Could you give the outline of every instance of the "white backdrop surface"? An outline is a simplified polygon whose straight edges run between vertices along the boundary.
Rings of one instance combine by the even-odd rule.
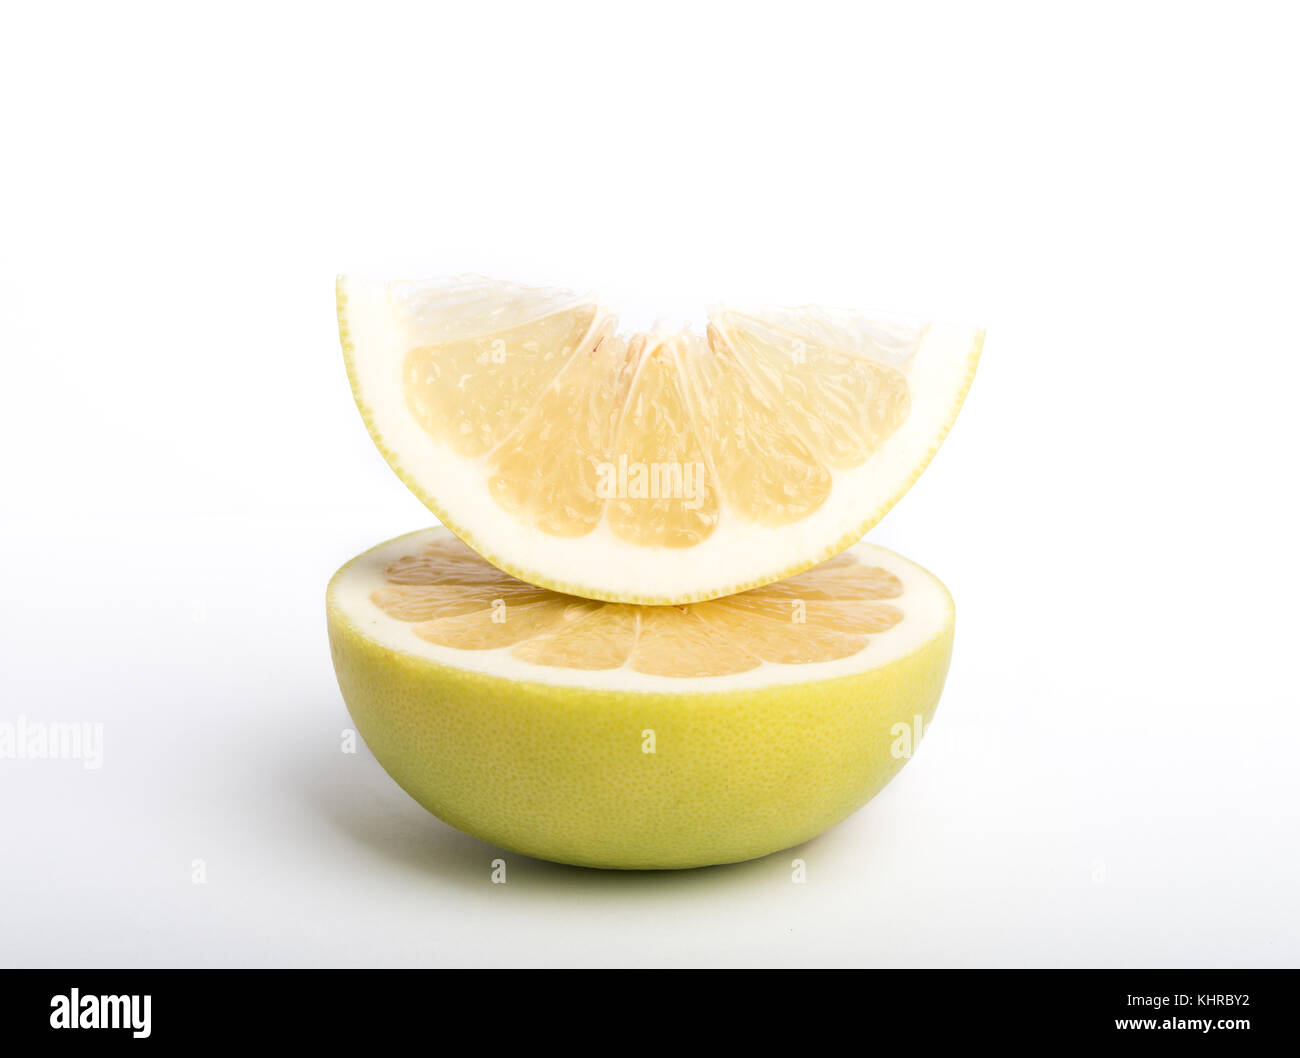
[[[1296,16],[1283,5],[658,4],[637,13],[619,5],[227,4],[221,10],[132,3],[16,7],[0,33],[4,413],[0,417],[0,719],[102,723],[103,762],[0,760],[0,965],[1295,965],[1300,959],[1300,714],[1295,675],[1297,583],[1294,412],[1300,374]],[[442,825],[409,800],[366,753],[339,752],[347,725],[325,644],[322,590],[334,568],[362,548],[431,521],[374,451],[351,401],[337,344],[332,284],[336,271],[415,276],[467,271],[603,292],[635,325],[662,314],[697,322],[714,300],[812,301],[968,320],[989,327],[983,363],[962,415],[932,468],[871,536],[943,577],[959,606],[956,651],[945,698],[919,756],[866,810],[800,850],[737,866],[674,874],[602,874],[509,856],[509,884],[490,884],[494,849]],[[793,856],[807,861],[807,882],[791,884]]]

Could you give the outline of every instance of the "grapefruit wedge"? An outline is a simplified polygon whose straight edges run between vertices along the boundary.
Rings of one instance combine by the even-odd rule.
[[[951,427],[973,377],[984,337],[980,331],[815,308],[718,308],[702,333],[672,329],[620,334],[615,313],[594,297],[468,276],[447,280],[386,282],[341,278],[336,286],[340,332],[353,393],[372,438],[400,478],[463,541],[497,567],[531,584],[595,600],[669,605],[717,598],[792,576],[844,550],[876,523],[918,478]]]

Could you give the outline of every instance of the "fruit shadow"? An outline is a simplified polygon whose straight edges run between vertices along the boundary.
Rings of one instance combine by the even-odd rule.
[[[395,783],[363,746],[350,758],[337,757],[300,770],[299,793],[342,839],[351,843],[366,855],[389,863],[394,869],[410,875],[431,876],[476,890],[492,883],[497,861],[504,861],[507,882],[514,891],[529,890],[552,895],[596,895],[638,897],[647,893],[729,887],[758,879],[789,879],[791,861],[820,838],[798,847],[740,863],[676,870],[611,870],[554,863],[503,849],[460,832],[424,810]]]

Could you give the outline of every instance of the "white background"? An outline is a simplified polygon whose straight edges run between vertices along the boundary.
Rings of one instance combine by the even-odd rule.
[[[1300,376],[1296,22],[1284,5],[1101,3],[1075,5],[567,4],[9,5],[0,27],[3,524],[0,528],[0,719],[102,721],[105,764],[0,760],[0,963],[24,965],[504,964],[1271,965],[1300,963],[1300,722],[1295,681],[1297,583],[1294,413]],[[494,849],[447,828],[408,800],[367,753],[340,753],[344,712],[325,647],[322,589],[334,567],[368,545],[430,522],[369,442],[345,382],[334,322],[333,275],[341,271],[416,276],[464,271],[600,291],[640,323],[659,313],[696,320],[719,298],[836,304],[964,319],[990,328],[980,373],[949,441],[921,482],[871,535],[941,575],[959,603],[957,648],[943,704],[919,757],[866,810],[805,847],[807,884],[791,884],[790,853],[727,868],[648,876],[592,872],[510,857],[507,886],[489,884]]]

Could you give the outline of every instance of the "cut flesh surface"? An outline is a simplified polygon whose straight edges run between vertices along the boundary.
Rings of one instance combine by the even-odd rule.
[[[954,420],[975,371],[983,335],[973,330],[885,321],[860,314],[813,308],[714,311],[703,335],[686,330],[620,335],[614,314],[591,297],[470,277],[451,280],[394,283],[339,279],[339,325],[355,397],[375,441],[401,478],[459,536],[491,562],[525,580],[574,595],[619,602],[676,603],[717,598],[786,577],[840,552],[877,522],[919,475]]]
[[[402,537],[364,554],[340,571],[330,589],[331,601],[354,627],[391,649],[417,654],[443,664],[518,679],[627,689],[714,690],[734,684],[757,686],[830,677],[886,665],[932,639],[952,623],[951,603],[942,586],[923,570],[888,551],[862,544],[790,579],[725,598],[684,605],[632,605],[584,599],[530,586],[493,567],[446,530],[432,529]]]

